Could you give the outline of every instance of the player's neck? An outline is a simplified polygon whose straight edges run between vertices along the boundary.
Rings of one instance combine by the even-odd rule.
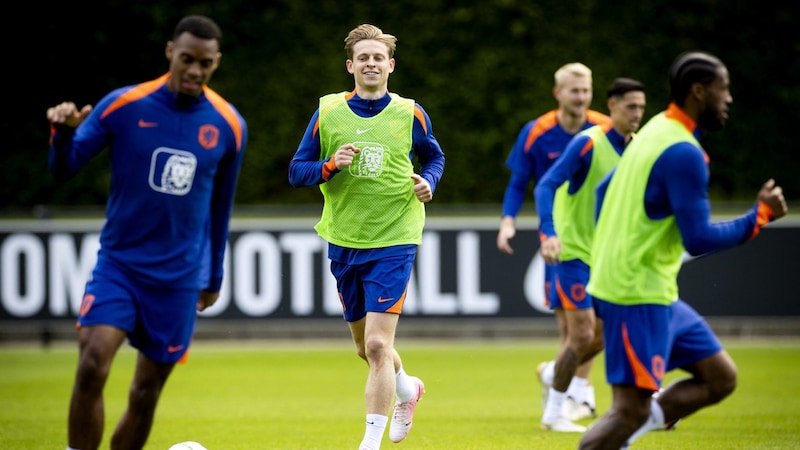
[[[358,86],[356,88],[356,93],[360,98],[370,100],[374,100],[379,99],[383,97],[387,94],[388,90],[386,86],[379,88],[371,89],[373,88],[368,89]]]
[[[586,121],[586,117],[585,113],[580,116],[576,116],[572,114],[565,110],[559,110],[557,113],[557,119],[560,126],[567,132],[571,134],[575,134],[582,129]]]

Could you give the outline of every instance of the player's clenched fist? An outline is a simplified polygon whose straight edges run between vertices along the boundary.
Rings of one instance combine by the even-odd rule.
[[[787,214],[788,209],[781,186],[776,186],[775,179],[770,179],[762,187],[758,195],[758,200],[767,204],[773,210],[773,219],[781,218]]]
[[[411,177],[414,181],[414,191],[416,196],[419,201],[424,203],[432,200],[433,193],[430,184],[423,178],[417,174],[412,174]]]
[[[354,155],[360,152],[360,149],[352,144],[347,143],[343,145],[338,148],[334,154],[334,161],[336,168],[340,170],[345,167],[349,166],[353,163]]]

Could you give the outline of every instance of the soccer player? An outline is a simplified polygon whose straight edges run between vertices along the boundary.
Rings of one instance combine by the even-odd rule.
[[[188,16],[179,21],[165,49],[170,71],[154,80],[110,91],[96,106],[87,105],[79,110],[73,102],[64,102],[46,110],[52,129],[49,165],[57,180],[70,177],[106,148],[110,148],[111,180],[106,221],[102,229],[97,262],[86,288],[78,319],[79,358],[68,415],[68,449],[93,450],[100,446],[105,422],[103,392],[115,355],[126,338],[139,352],[128,396],[128,405],[111,438],[110,448],[142,449],[149,435],[158,401],[173,366],[187,355],[196,322],[196,312],[212,305],[218,298],[223,276],[223,262],[235,189],[247,139],[247,125],[234,107],[206,85],[220,64],[221,31],[216,23],[205,16]]]
[[[562,153],[568,143],[577,133],[597,125],[610,125],[610,118],[602,113],[589,109],[593,95],[592,71],[579,61],[563,65],[555,72],[553,94],[558,103],[558,107],[530,121],[523,126],[506,161],[506,165],[512,172],[504,195],[502,217],[497,237],[497,246],[500,251],[507,254],[513,254],[513,249],[510,244],[516,233],[516,218],[528,193],[528,186],[534,179],[534,186]],[[594,394],[588,382],[591,366],[590,362],[580,366],[576,371],[575,385],[570,392],[578,404],[586,403],[594,406]],[[552,266],[545,266],[545,300],[549,305]],[[554,431],[582,431],[583,427],[574,424],[567,426],[567,422],[559,421],[558,425],[550,428]],[[564,330],[560,330],[562,343],[565,339]]]
[[[752,209],[739,217],[725,222],[711,222],[708,196],[709,158],[698,141],[702,133],[723,129],[732,100],[728,69],[716,56],[699,50],[678,55],[669,70],[670,102],[668,107],[645,124],[622,155],[607,184],[601,183],[597,191],[602,201],[591,254],[591,274],[587,289],[593,297],[597,316],[603,320],[607,382],[612,385],[612,407],[583,435],[579,449],[610,449],[628,445],[648,430],[663,429],[665,425],[723,400],[735,390],[737,373],[734,363],[704,319],[686,303],[679,299],[677,278],[684,250],[693,256],[704,255],[743,244],[756,236],[762,227],[786,214],[787,206],[781,189],[771,178],[762,186]],[[671,384],[656,397],[665,373],[678,368],[692,375]]]
[[[584,383],[584,390],[592,388],[584,378],[573,378],[579,365],[591,360],[603,348],[601,320],[596,321],[591,296],[586,294],[585,288],[589,278],[589,253],[591,249],[595,217],[595,187],[611,171],[642,120],[646,102],[644,84],[629,78],[617,78],[607,90],[607,105],[611,119],[611,125],[598,125],[580,133],[569,142],[563,154],[544,175],[537,185],[534,192],[540,223],[541,252],[546,263],[553,266],[552,294],[549,306],[554,312],[565,341],[554,361],[540,363],[538,370],[539,378],[547,394],[541,424],[542,429],[571,429],[575,431],[586,431],[581,427],[563,421],[595,415],[594,396],[587,396],[587,400],[564,410],[568,389],[571,383]]]
[[[419,103],[388,91],[388,79],[395,67],[396,37],[371,24],[362,24],[349,32],[345,39],[346,67],[356,83],[354,91],[329,94],[321,98],[289,167],[289,182],[296,187],[318,185],[324,197],[322,216],[314,229],[329,243],[328,254],[342,304],[344,320],[348,323],[357,353],[370,366],[365,390],[366,428],[359,449],[379,450],[393,401],[397,398],[388,435],[392,442],[399,442],[406,438],[411,428],[415,407],[425,391],[424,382],[405,373],[402,361],[394,346],[395,333],[425,222],[425,203],[430,201],[444,170],[445,156],[433,133],[430,119]],[[419,174],[415,173],[414,156],[419,164]]]

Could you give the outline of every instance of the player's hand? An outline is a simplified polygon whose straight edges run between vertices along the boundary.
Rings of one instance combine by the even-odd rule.
[[[428,202],[432,200],[433,194],[430,185],[427,180],[426,180],[418,174],[412,174],[411,177],[414,181],[414,192],[417,198],[420,202],[424,203]]]
[[[360,149],[352,144],[348,143],[343,145],[338,148],[334,154],[334,161],[336,168],[340,170],[345,167],[349,166],[353,163],[354,155],[360,152]]]
[[[210,292],[205,290],[201,290],[199,298],[197,304],[197,311],[202,311],[213,305],[219,297],[220,293],[218,292]]]
[[[515,237],[516,231],[514,218],[506,215],[501,221],[500,227],[498,232],[497,241],[497,248],[502,252],[510,255],[514,253],[513,249],[510,245],[509,241]]]
[[[758,194],[758,200],[767,204],[773,210],[773,219],[777,219],[786,215],[788,210],[787,204],[784,197],[781,186],[776,186],[775,179],[769,179],[762,187]]]
[[[540,248],[540,251],[545,262],[550,265],[557,265],[560,261],[560,256],[562,249],[561,245],[560,240],[557,236],[551,236],[542,241]]]
[[[89,114],[92,110],[92,105],[85,105],[82,109],[78,110],[74,102],[63,102],[60,104],[47,109],[47,117],[51,124],[65,125],[73,128],[77,127]]]

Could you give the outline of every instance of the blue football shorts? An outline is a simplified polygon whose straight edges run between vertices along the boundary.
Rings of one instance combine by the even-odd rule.
[[[127,334],[130,345],[155,362],[169,364],[178,362],[187,352],[194,332],[199,291],[147,286],[137,282],[114,263],[104,258],[99,260],[92,274],[92,278],[87,284],[78,319],[78,326],[109,325],[124,330]]]
[[[409,282],[416,255],[410,254],[382,258],[356,265],[352,265],[331,261],[331,271],[335,278],[340,299],[342,303],[344,319],[348,322],[353,322],[365,317],[367,312],[375,312],[401,314],[404,301],[406,297]]]
[[[685,367],[714,355],[723,350],[723,346],[711,328],[702,316],[698,313],[685,301],[679,299],[671,305],[672,314],[669,325],[670,335],[670,352],[667,364],[667,371]]]
[[[657,391],[660,387],[666,372],[689,365],[711,356],[722,350],[721,344],[705,320],[692,308],[680,299],[668,306],[651,304],[622,306],[594,297],[596,315],[603,320],[604,326],[606,374],[607,382],[612,385],[634,385],[642,389]]]
[[[574,260],[564,261],[552,267],[552,272],[553,281],[550,304],[550,309],[579,310],[589,309],[593,308],[592,296],[586,291],[586,285],[588,284],[590,272],[589,266],[579,259],[572,259]]]
[[[552,297],[554,296],[553,281],[553,270],[554,266],[545,263],[544,268],[544,300],[545,306],[552,308]]]

